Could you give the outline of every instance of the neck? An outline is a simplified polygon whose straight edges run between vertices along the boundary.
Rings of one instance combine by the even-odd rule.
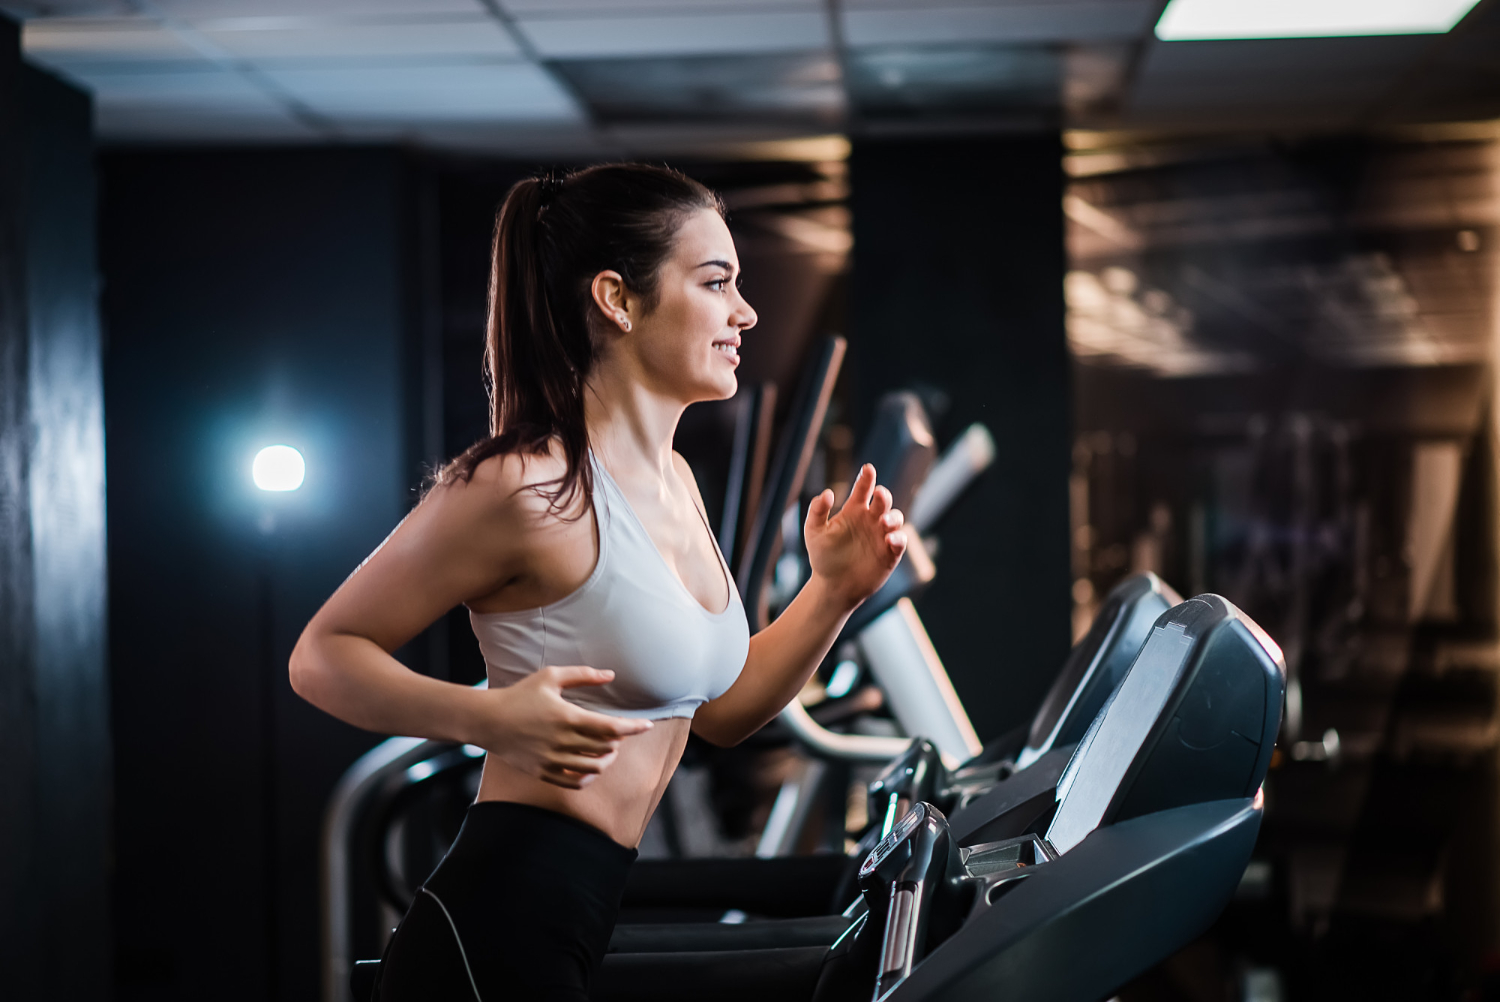
[[[619,358],[600,358],[585,387],[585,416],[591,445],[616,475],[648,471],[664,480],[672,467],[672,446],[678,423],[686,406],[683,402],[654,391]]]

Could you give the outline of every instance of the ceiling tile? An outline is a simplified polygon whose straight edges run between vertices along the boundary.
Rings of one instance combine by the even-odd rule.
[[[195,68],[180,66],[176,70],[82,75],[82,82],[94,91],[96,127],[102,140],[187,140],[306,139],[319,137],[313,130],[295,120],[284,105],[239,73],[204,63]]]
[[[96,100],[101,107],[115,107],[157,105],[184,108],[194,107],[246,111],[277,106],[276,100],[242,74],[205,63],[195,68],[183,67],[166,71],[119,73],[84,73],[81,78],[94,89]]]
[[[0,0],[0,10],[21,21],[44,17],[54,18],[71,17],[126,17],[138,13],[127,0]]]
[[[486,12],[479,0],[152,0],[151,7],[169,17],[194,22],[224,18],[275,16],[326,17],[346,18],[352,16],[427,15],[446,13],[482,14]]]
[[[63,67],[144,62],[199,61],[202,56],[172,32],[144,18],[30,20],[23,24],[22,43],[26,56],[45,65]]]
[[[1060,104],[1061,55],[1047,46],[966,46],[863,49],[850,53],[848,61],[849,87],[855,105],[864,115],[879,117],[920,117],[1053,110]]]
[[[1137,37],[1148,29],[1158,6],[1153,0],[1085,0],[1078,2],[1010,4],[990,6],[917,7],[908,4],[902,9],[847,9],[843,15],[845,42],[854,47],[896,44],[999,42],[1015,44],[1054,41],[1084,42]]]
[[[239,144],[249,142],[295,142],[326,141],[328,135],[298,120],[289,113],[273,106],[248,112],[232,108],[220,110],[195,106],[188,108],[153,105],[119,107],[104,105],[96,107],[95,120],[99,137],[105,142],[212,143]]]
[[[207,27],[200,29],[207,38],[235,56],[252,59],[282,59],[474,56],[521,57],[520,51],[502,25],[485,15],[449,15],[446,19],[390,24],[292,24],[283,26],[269,18],[232,31]]]
[[[551,58],[595,58],[772,52],[820,49],[829,46],[827,18],[822,12],[797,12],[708,14],[603,18],[523,18],[520,26],[543,56]]]
[[[1373,107],[1432,44],[1432,36],[1384,36],[1380,37],[1170,42],[1154,42],[1150,47],[1128,103],[1129,115],[1150,120],[1226,119],[1250,126],[1267,117],[1290,121],[1311,121],[1328,125],[1353,124],[1353,117]]]
[[[436,122],[458,120],[491,121],[574,121],[582,118],[575,101],[543,70],[529,63],[452,63],[422,66],[402,65],[300,68],[264,66],[265,75],[321,115],[331,119],[416,120]]]
[[[1440,58],[1432,61],[1431,69],[1401,93],[1393,95],[1388,117],[1395,120],[1476,120],[1500,118],[1500,4],[1491,4],[1479,9],[1443,42]]]
[[[809,53],[643,59],[562,61],[554,64],[588,102],[597,119],[609,123],[661,121],[734,121],[791,119],[834,124],[845,107],[838,65],[830,53]]]
[[[699,13],[734,13],[780,11],[824,11],[826,0],[499,0],[505,10],[519,16],[555,16],[602,15],[614,17],[690,12]]]

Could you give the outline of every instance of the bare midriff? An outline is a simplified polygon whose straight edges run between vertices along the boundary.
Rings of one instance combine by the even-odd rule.
[[[565,789],[522,773],[492,755],[487,755],[477,799],[525,803],[573,817],[598,829],[623,846],[633,848],[639,845],[647,824],[681,758],[691,726],[689,718],[670,718],[656,721],[650,731],[621,740],[618,755],[592,783],[580,790]]]

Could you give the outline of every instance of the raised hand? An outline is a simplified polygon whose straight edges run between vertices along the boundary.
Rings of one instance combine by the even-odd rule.
[[[580,686],[606,684],[614,678],[614,672],[583,666],[547,666],[508,688],[487,691],[488,707],[481,746],[520,772],[567,789],[581,789],[591,784],[616,758],[621,740],[651,729],[652,721],[612,716],[583,709],[562,698],[564,689]]]
[[[827,489],[811,502],[803,530],[813,574],[823,579],[826,587],[852,608],[879,589],[899,562],[906,548],[903,513],[894,508],[891,494],[885,487],[876,485],[876,470],[868,463],[861,468],[847,499],[839,512],[833,516],[834,494]]]

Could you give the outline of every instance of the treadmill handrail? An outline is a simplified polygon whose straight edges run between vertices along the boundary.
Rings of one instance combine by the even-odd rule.
[[[977,422],[968,427],[943,453],[916,492],[907,515],[907,522],[917,533],[924,533],[943,517],[954,502],[994,461],[996,449],[993,437],[984,424]]]
[[[781,711],[780,720],[796,738],[815,752],[829,758],[863,762],[886,762],[905,751],[910,744],[910,738],[838,733],[826,729],[810,716],[800,702],[795,699]]]
[[[424,760],[451,744],[414,737],[392,737],[377,745],[358,759],[342,776],[330,797],[322,831],[321,902],[323,921],[323,944],[322,999],[326,1002],[346,1002],[349,998],[349,975],[353,960],[350,955],[352,936],[348,906],[351,879],[348,846],[359,808],[373,789],[382,783],[386,777]]]
[[[753,632],[768,626],[767,596],[771,569],[780,550],[781,538],[778,529],[784,513],[799,497],[847,346],[846,339],[835,335],[826,338],[819,350],[815,364],[800,385],[786,422],[746,544],[736,580]]]

